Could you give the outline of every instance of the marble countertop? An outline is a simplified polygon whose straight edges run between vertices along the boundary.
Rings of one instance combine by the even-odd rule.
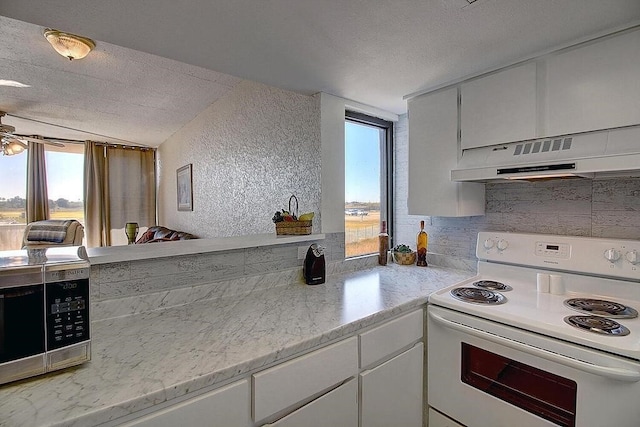
[[[423,267],[391,265],[328,277],[326,284],[311,286],[296,284],[283,285],[266,291],[256,291],[244,296],[207,300],[153,312],[92,322],[92,361],[80,366],[0,387],[0,426],[84,426],[101,424],[208,386],[246,375],[272,363],[301,353],[425,304],[431,292],[471,277],[472,272],[435,267]]]
[[[205,238],[201,239],[182,240],[167,242],[157,242],[150,244],[115,246],[87,248],[87,253],[92,265],[129,261],[212,252],[224,251],[261,246],[266,246],[305,242],[324,239],[326,234],[291,235],[276,236],[274,233],[215,238],[209,239]]]

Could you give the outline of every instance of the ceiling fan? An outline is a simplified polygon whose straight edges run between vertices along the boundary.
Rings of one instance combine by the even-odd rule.
[[[0,147],[2,154],[8,156],[18,154],[22,152],[28,148],[28,142],[51,145],[58,147],[64,147],[64,144],[43,139],[21,135],[15,133],[15,127],[1,122],[1,118],[5,116],[6,112],[0,111]]]

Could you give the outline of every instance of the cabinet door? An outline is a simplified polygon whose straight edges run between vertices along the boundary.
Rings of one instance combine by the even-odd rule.
[[[546,110],[547,134],[551,136],[631,125],[640,124],[640,31],[639,30],[599,41],[549,57],[546,61]]]
[[[249,380],[245,379],[227,386],[168,407],[122,425],[128,427],[173,427],[178,426],[201,427],[247,427],[252,425],[250,418],[250,389]]]
[[[535,138],[537,121],[536,116],[537,111],[536,96],[536,65],[532,62],[521,65],[461,84],[461,145],[463,149],[492,145]]]
[[[484,184],[474,183],[459,183],[451,181],[451,170],[457,167],[459,149],[457,140],[458,124],[458,112],[457,87],[438,92],[420,96],[409,100],[408,106],[409,110],[408,191],[408,213],[412,215],[422,215],[451,217],[483,215],[485,207]]]
[[[373,369],[361,374],[361,405],[362,427],[385,427],[389,426],[422,427],[423,405],[423,343],[418,343],[414,347]]]
[[[329,426],[354,427],[358,427],[357,383],[357,379],[353,379],[306,405],[296,411],[273,423],[264,425],[264,427],[268,426],[277,427],[324,427]]]
[[[429,407],[428,424],[429,427],[463,427],[462,425],[436,411]]]

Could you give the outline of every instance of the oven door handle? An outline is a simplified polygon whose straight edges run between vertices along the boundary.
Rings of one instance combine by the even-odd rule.
[[[428,316],[434,321],[448,328],[517,350],[543,358],[547,360],[596,375],[615,380],[630,382],[636,382],[640,381],[640,372],[619,368],[601,366],[571,358],[536,347],[531,346],[520,342],[509,339],[446,319],[430,311]]]

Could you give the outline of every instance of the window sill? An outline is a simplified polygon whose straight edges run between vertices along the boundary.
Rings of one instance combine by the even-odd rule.
[[[200,239],[152,243],[136,245],[90,248],[86,249],[92,265],[141,260],[166,257],[224,251],[265,246],[272,246],[293,243],[321,240],[325,240],[325,233],[296,236],[278,236],[270,233],[265,234],[209,239]]]

